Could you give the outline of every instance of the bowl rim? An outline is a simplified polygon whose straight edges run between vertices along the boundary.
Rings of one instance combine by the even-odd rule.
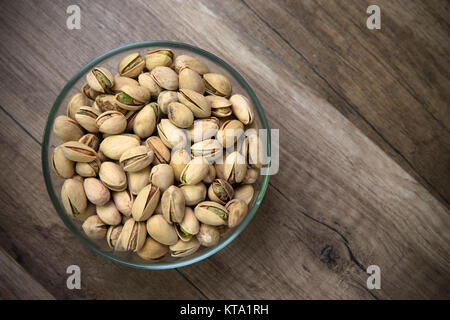
[[[202,49],[185,43],[161,40],[153,40],[132,43],[112,49],[96,57],[79,70],[67,83],[57,97],[48,116],[44,132],[41,150],[42,169],[47,190],[54,207],[66,226],[82,243],[95,252],[108,259],[130,267],[152,270],[158,270],[179,268],[193,264],[210,257],[224,248],[230,243],[243,231],[254,216],[260,205],[263,199],[267,189],[270,175],[265,175],[262,182],[261,189],[252,208],[251,208],[246,217],[226,239],[213,248],[197,256],[180,261],[168,262],[159,261],[144,263],[129,261],[101,249],[94,243],[85,238],[73,223],[71,218],[66,214],[59,201],[54,191],[51,176],[48,155],[49,141],[55,117],[60,105],[70,90],[76,83],[86,72],[105,60],[122,52],[132,49],[139,49],[151,46],[155,46],[182,49],[198,54],[207,58],[218,64],[229,72],[246,91],[256,108],[262,124],[262,129],[267,129],[267,154],[270,160],[271,150],[271,142],[270,131],[267,120],[262,107],[257,97],[251,87],[237,71],[227,63],[215,55]],[[268,166],[272,165],[269,161]]]

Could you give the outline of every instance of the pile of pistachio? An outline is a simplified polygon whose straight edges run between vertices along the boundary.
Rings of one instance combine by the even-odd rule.
[[[182,257],[196,252],[201,245],[208,247],[217,245],[221,237],[240,224],[247,214],[249,205],[254,195],[253,183],[258,179],[261,162],[259,155],[261,143],[256,131],[250,128],[255,118],[249,100],[240,94],[233,94],[230,81],[223,75],[210,72],[208,66],[194,57],[183,55],[176,57],[171,49],[160,49],[149,52],[143,59],[139,53],[132,53],[123,58],[118,65],[118,74],[114,77],[110,71],[102,67],[93,68],[86,76],[87,83],[69,101],[66,116],[58,116],[54,123],[54,133],[64,142],[55,148],[52,159],[53,168],[58,176],[65,179],[61,192],[61,199],[67,214],[83,222],[82,227],[87,236],[93,239],[105,238],[109,247],[116,251],[133,251],[146,260],[160,259],[169,253],[174,257]]]

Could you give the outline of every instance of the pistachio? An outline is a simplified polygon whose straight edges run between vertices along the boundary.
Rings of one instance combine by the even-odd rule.
[[[195,216],[194,211],[189,207],[185,207],[185,210],[183,220],[179,223],[175,223],[175,229],[179,238],[183,241],[188,241],[195,235],[199,232],[200,224],[196,217]]]
[[[247,130],[246,134],[248,135],[248,160],[250,165],[256,168],[260,168],[262,167],[263,157],[263,153],[262,144],[259,135],[254,131]]]
[[[223,206],[213,201],[204,201],[200,203],[195,207],[195,215],[198,220],[203,223],[214,226],[224,225],[227,224],[228,210]]]
[[[61,147],[57,146],[55,149],[52,156],[52,166],[55,172],[59,177],[67,179],[72,177],[73,176],[75,172],[74,167],[74,162],[73,162],[66,158],[63,151]]]
[[[160,258],[167,254],[170,248],[166,245],[162,244],[148,236],[144,244],[141,249],[137,251],[137,253],[142,259],[147,260],[155,260]]]
[[[161,200],[158,204],[157,208],[155,210],[154,214],[158,214],[162,215],[162,205]]]
[[[150,72],[146,72],[139,75],[138,80],[139,84],[143,87],[148,89],[152,98],[157,98],[163,89],[158,85],[152,76]]]
[[[182,240],[180,240],[175,244],[170,246],[171,254],[172,257],[184,257],[190,255],[194,253],[199,249],[200,245],[199,241],[195,238],[191,238],[190,240],[186,242]]]
[[[61,190],[61,199],[64,207],[68,215],[75,217],[84,212],[87,207],[87,200],[83,186],[83,183],[75,179],[67,179],[64,183]]]
[[[123,135],[116,135],[110,136],[106,138],[102,141],[100,145],[99,150],[104,153],[105,156],[113,160],[119,160],[123,153],[127,150],[136,146],[140,146],[140,140],[132,136],[121,134]]]
[[[144,221],[151,217],[155,210],[157,206],[160,199],[160,189],[152,184],[149,184],[140,191],[134,202],[132,209],[132,214],[133,218],[137,221]]]
[[[58,138],[65,142],[68,141],[76,141],[80,139],[83,134],[83,130],[79,124],[74,120],[66,116],[59,116],[55,118],[53,129],[54,132]]]
[[[110,193],[109,191],[103,184],[99,179],[93,178],[86,178],[83,183],[83,185],[87,199],[92,203],[96,205],[105,205],[110,199]]]
[[[177,90],[178,88],[178,76],[176,72],[172,69],[168,67],[164,66],[157,66],[151,70],[151,75],[156,84],[163,89],[168,90]]]
[[[87,207],[83,212],[74,217],[76,220],[84,222],[87,218],[91,216],[96,215],[96,206],[93,204],[89,202],[88,201]]]
[[[127,181],[125,173],[121,167],[115,163],[106,161],[102,163],[100,168],[99,175],[100,179],[105,186],[109,189],[113,191],[121,191],[126,189],[127,185]]]
[[[141,190],[146,186],[148,185],[150,172],[150,167],[145,167],[145,168],[139,171],[135,172],[128,172],[128,183],[130,192],[134,195],[138,195]]]
[[[115,94],[115,103],[121,108],[127,110],[138,110],[142,108],[150,99],[151,95],[150,90],[142,86],[130,85],[124,85],[122,88],[122,92]]]
[[[246,216],[248,211],[248,207],[246,203],[242,200],[238,199],[234,199],[230,201],[225,206],[229,213],[228,216],[228,227],[233,228],[240,224]]]
[[[213,164],[209,164],[209,172],[207,176],[203,179],[203,182],[207,184],[211,184],[214,180],[216,177],[216,170],[214,165]]]
[[[206,98],[210,104],[211,106],[211,111],[212,115],[222,118],[230,116],[232,114],[231,101],[221,96],[209,95],[210,96],[206,96]]]
[[[192,57],[187,55],[181,55],[175,59],[175,63],[174,66],[177,73],[180,73],[182,69],[187,68],[188,68],[195,71],[201,75],[202,75],[209,72],[209,70],[208,66],[203,63],[195,58]]]
[[[96,160],[96,151],[91,148],[77,141],[70,141],[61,145],[62,150],[67,159],[76,162],[90,162]]]
[[[89,217],[83,222],[82,228],[85,233],[89,238],[96,239],[101,239],[105,237],[107,232],[107,225],[96,215],[94,215]]]
[[[97,151],[100,143],[100,140],[98,136],[94,134],[90,133],[84,135],[77,141],[88,146],[96,151]]]
[[[168,109],[168,117],[171,122],[175,125],[180,128],[187,128],[193,125],[194,120],[194,116],[191,110],[183,104],[178,102],[173,102],[169,104]]]
[[[172,64],[173,60],[175,56],[174,52],[170,49],[159,49],[148,52],[148,53],[145,57],[146,68],[150,71],[154,69],[155,67],[160,66],[170,67]]]
[[[196,143],[191,146],[191,150],[193,158],[194,157],[204,157],[208,162],[212,162],[214,161],[220,157],[222,157],[223,152],[223,148],[219,141],[214,139],[207,139],[209,140],[204,140]]]
[[[121,112],[115,111],[107,111],[97,116],[96,122],[100,132],[114,135],[122,133],[125,131],[127,125],[127,121],[125,117]]]
[[[223,123],[217,135],[217,140],[225,147],[223,148],[228,148],[234,145],[244,133],[243,128],[244,130],[244,126],[243,123],[238,120],[228,120]]]
[[[131,216],[132,208],[134,201],[134,197],[132,193],[128,190],[127,189],[122,191],[117,192],[113,192],[112,195],[113,200],[117,208],[123,215],[128,217]]]
[[[153,164],[155,165],[163,163],[169,163],[171,155],[170,151],[161,140],[159,137],[155,136],[151,136],[146,140],[145,145],[152,150],[153,150],[155,156],[154,157]]]
[[[114,79],[112,75],[107,69],[101,67],[98,67],[94,68],[87,74],[86,78],[87,82],[91,89],[101,93],[105,93],[109,91],[109,89],[113,87],[114,83]]]
[[[196,184],[200,182],[208,175],[209,171],[209,164],[205,158],[201,157],[196,157],[191,160],[186,166],[182,172],[180,176],[181,183],[186,184]]]
[[[168,189],[174,182],[174,173],[173,169],[170,165],[166,164],[161,164],[154,166],[151,170],[151,171],[149,179],[150,183],[160,188],[161,191],[164,191]]]
[[[247,165],[245,159],[239,152],[235,151],[227,156],[225,161],[224,168],[224,172],[226,180],[232,184],[242,182],[246,174],[247,169]]]
[[[115,248],[117,241],[123,228],[123,225],[115,225],[117,226],[111,225],[108,229],[106,236],[107,243],[110,248],[113,249]]]
[[[244,184],[235,189],[234,197],[235,199],[239,199],[243,201],[248,205],[249,205],[253,198],[254,193],[254,189],[252,185],[248,184]]]
[[[206,247],[209,247],[214,246],[218,244],[220,239],[220,234],[218,228],[218,227],[213,226],[205,224],[201,224],[199,231],[199,232],[196,237],[200,244]]]
[[[122,219],[122,217],[120,213],[116,207],[113,201],[108,201],[106,204],[102,205],[98,205],[96,206],[96,210],[97,214],[101,220],[105,223],[109,225],[117,225],[121,223]]]
[[[171,185],[163,194],[161,200],[162,210],[163,216],[169,224],[176,223],[180,223],[183,219],[185,211],[185,199],[182,191],[178,187]]]
[[[226,97],[228,97],[231,95],[232,87],[230,81],[224,76],[220,74],[212,73],[208,73],[203,75],[203,77],[205,81],[206,92],[209,94]]]
[[[184,185],[180,186],[181,191],[182,190],[185,200],[186,207],[187,206],[193,206],[198,204],[206,199],[207,190],[205,184],[200,182],[201,183],[190,185]]]
[[[71,118],[71,119],[75,120],[75,115],[78,110],[81,106],[90,106],[90,104],[89,100],[86,96],[81,93],[76,93],[78,94],[73,95],[70,100],[67,107],[67,117]]]
[[[144,222],[138,222],[132,219],[128,219],[124,224],[116,243],[115,248],[116,251],[131,251],[136,252],[140,250],[144,244],[146,237],[146,227]]]
[[[91,107],[83,106],[78,109],[78,110],[75,116],[76,121],[85,129],[90,132],[94,133],[98,133],[99,129],[96,123],[96,118],[97,118],[99,114],[97,110]]]
[[[179,73],[179,88],[182,89],[189,89],[197,92],[203,95],[205,91],[205,84],[203,78],[195,71],[191,69],[187,68],[183,68]]]
[[[209,103],[203,95],[195,91],[188,89],[181,89],[178,93],[178,100],[185,105],[191,110],[195,117],[200,118],[205,118],[210,117],[211,113],[211,107]]]
[[[91,162],[77,162],[75,168],[76,173],[81,176],[84,177],[94,177],[98,174],[101,163],[99,159],[98,158]]]
[[[124,170],[128,172],[136,172],[148,167],[153,160],[154,155],[153,151],[149,149],[145,146],[138,146],[129,149],[123,153],[119,161]]]
[[[256,182],[259,176],[259,170],[255,168],[249,167],[251,168],[247,168],[247,170],[243,180],[242,181],[243,184],[252,184]]]
[[[147,221],[147,230],[149,234],[152,238],[160,243],[167,245],[173,245],[177,243],[178,237],[176,232],[172,225],[167,222],[162,215],[154,215],[150,217]]]
[[[158,104],[153,102],[153,103],[148,104],[139,111],[134,120],[133,127],[134,132],[141,138],[146,138],[150,136],[155,130],[156,126],[159,116],[159,111]]]
[[[172,102],[178,102],[178,96],[177,92],[173,91],[163,91],[158,95],[158,99],[157,102],[159,106],[162,113],[167,114],[168,114],[168,105]]]
[[[170,120],[166,119],[161,119],[161,120],[157,127],[158,134],[161,140],[168,148],[173,149],[183,148],[187,144],[187,139],[183,131],[179,128],[174,125]]]
[[[216,172],[216,174],[217,178],[226,180],[224,169],[225,158],[225,154],[223,154],[223,158],[218,160],[214,165]]]
[[[133,130],[135,117],[136,117],[139,111],[140,110],[129,110],[125,115],[125,116],[127,123],[126,132],[129,132]]]
[[[116,75],[114,78],[114,85],[112,89],[113,92],[118,93],[122,91],[123,86],[128,85],[132,85],[136,86],[140,84],[139,83],[137,80],[124,76]]]
[[[215,179],[208,189],[208,196],[210,200],[217,202],[223,205],[224,205],[233,198],[234,192],[233,188],[226,180],[220,179]]]
[[[99,114],[104,112],[107,111],[118,111],[124,114],[125,110],[121,109],[116,102],[115,95],[109,94],[99,94],[95,99],[95,101],[93,107],[98,109],[100,111]]]
[[[82,88],[81,90],[83,95],[89,99],[94,100],[95,100],[98,95],[102,93],[99,92],[94,90],[86,83]]]
[[[184,149],[179,149],[175,151],[172,154],[170,161],[170,166],[172,167],[174,174],[175,180],[179,181],[181,173],[184,169],[187,164],[191,159],[189,152],[188,152]]]
[[[138,76],[143,70],[145,66],[145,62],[144,61],[138,52],[134,53],[132,53],[123,58],[118,65],[118,71],[120,75],[125,77],[134,78]]]
[[[219,129],[219,120],[214,117],[202,119],[195,120],[193,126],[187,129],[191,142],[197,142],[201,141],[215,137]]]
[[[236,94],[231,97],[229,101],[231,102],[232,106],[232,110],[237,119],[241,121],[244,125],[248,125],[252,123],[254,117],[252,108],[248,99],[242,95],[238,94]]]

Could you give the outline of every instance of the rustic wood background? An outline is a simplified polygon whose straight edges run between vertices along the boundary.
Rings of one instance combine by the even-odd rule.
[[[306,0],[158,1],[20,1],[3,6],[0,16],[0,160],[0,239],[0,298],[38,298],[237,299],[242,298],[285,299],[361,299],[450,298],[450,114],[449,109],[450,91],[449,1]],[[41,170],[40,151],[44,125],[54,100],[67,81],[85,64],[105,51],[127,43],[155,39],[164,39],[189,43],[214,53],[236,68],[254,89],[263,106],[271,127],[280,129],[280,172],[273,177],[261,208],[247,229],[225,249],[205,261],[176,270],[150,271],[131,269],[106,260],[83,245],[69,232],[57,215],[46,192]],[[66,289],[66,267],[72,264],[80,265],[82,272],[82,290]],[[381,7],[381,30],[366,29],[366,9],[372,3]],[[81,30],[68,30],[66,9],[71,3],[81,6]],[[368,290],[366,267],[377,264],[381,269],[381,290]]]

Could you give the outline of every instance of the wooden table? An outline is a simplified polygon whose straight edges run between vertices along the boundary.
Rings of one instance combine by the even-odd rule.
[[[335,299],[450,298],[450,120],[449,5],[447,1],[297,0],[265,1],[261,0],[225,1],[15,1],[2,7],[0,57],[1,205],[0,298],[36,298],[239,299]],[[154,39],[165,39],[189,43],[214,53],[236,68],[254,89],[263,106],[271,127],[280,129],[280,172],[272,178],[261,208],[245,231],[224,250],[202,262],[176,270],[150,271],[133,269],[108,261],[81,244],[62,223],[49,200],[42,176],[40,156],[43,128],[54,100],[67,81],[85,64],[105,51],[127,43]],[[66,268],[72,264],[79,265],[82,271],[82,290],[68,290]],[[376,3],[381,9],[381,30],[370,30],[366,27],[367,7]],[[77,3],[81,9],[81,30],[68,30],[66,8]],[[368,290],[366,268],[375,264],[381,269],[381,289]]]

